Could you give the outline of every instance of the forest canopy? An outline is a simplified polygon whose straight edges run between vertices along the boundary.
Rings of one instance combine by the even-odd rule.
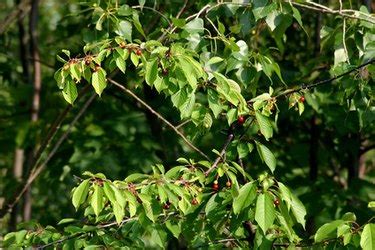
[[[18,0],[0,2],[0,248],[69,249],[199,248],[300,249],[375,249],[375,21],[375,4],[370,0],[357,1],[345,0],[293,1],[289,0],[177,1],[125,0],[89,1]]]

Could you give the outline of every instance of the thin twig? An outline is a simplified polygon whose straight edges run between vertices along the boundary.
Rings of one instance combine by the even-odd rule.
[[[95,93],[91,95],[91,96],[86,102],[78,113],[74,118],[72,122],[70,123],[68,128],[56,143],[44,162],[37,168],[33,171],[28,179],[28,183],[30,183],[31,184],[34,180],[41,172],[47,164],[57,151],[61,145],[68,136],[79,119],[84,113],[95,98],[96,94]]]
[[[9,13],[0,23],[0,35],[5,32],[10,25],[15,21],[18,19],[22,19],[30,10],[31,9],[30,0],[23,0],[16,6],[15,6],[14,10]]]
[[[188,119],[184,121],[179,124],[180,125],[175,126],[177,130],[178,129],[179,129],[191,121],[191,119]]]
[[[36,249],[43,249],[47,247],[55,245],[60,244],[65,241],[68,240],[86,235],[91,232],[80,232],[66,237],[44,245],[36,247]],[[137,220],[139,218],[137,217],[133,217],[124,219],[119,223],[116,222],[116,221],[103,224],[96,225],[97,228],[100,229],[106,228],[114,226],[118,226],[119,228],[123,226],[126,223],[133,220]],[[172,215],[176,215],[178,213],[174,212],[169,212],[171,213],[163,214],[165,213],[157,215],[157,217],[161,217],[163,216],[167,217]]]
[[[69,104],[66,107],[55,120],[52,124],[48,130],[47,135],[44,139],[34,156],[31,162],[32,169],[35,168],[38,163],[40,159],[42,154],[49,145],[49,144],[53,138],[60,128],[61,124],[62,123],[73,106]],[[75,101],[77,103],[87,92],[90,88],[91,85],[86,85],[79,93]]]
[[[343,47],[347,63],[350,64],[350,62],[347,48],[346,43],[346,20],[347,19],[343,18],[343,35],[342,33]]]
[[[327,7],[313,2],[309,2],[310,5],[301,3],[293,2],[289,2],[293,5],[298,7],[315,11],[323,13],[338,15],[347,18],[360,20],[375,24],[375,18],[365,13],[359,11],[342,9],[336,10],[331,9]],[[364,18],[360,16],[362,15],[367,17],[368,18]],[[348,14],[348,13],[352,13],[353,14]]]
[[[55,154],[61,145],[63,141],[67,138],[71,131],[73,127],[86,110],[91,103],[97,94],[93,94],[86,102],[79,112],[74,118],[72,122],[70,123],[68,128],[65,132],[59,139],[51,151],[47,156],[46,160],[37,167],[33,168],[33,169],[24,184],[21,190],[15,194],[13,199],[8,202],[4,203],[3,207],[0,210],[0,219],[6,214],[12,210],[14,206],[18,203],[21,197],[36,178],[42,171],[50,160]],[[47,138],[52,138],[55,132],[52,133],[51,137],[47,136]],[[44,150],[40,151],[43,152]]]
[[[188,2],[189,2],[189,0],[185,0],[183,6],[182,7],[177,14],[176,16],[177,20],[182,14],[185,10]]]
[[[159,38],[159,39],[157,40],[162,41],[165,39],[168,32],[172,32],[177,28],[172,24],[174,23],[170,23],[167,29],[165,29],[165,30]],[[188,0],[185,0],[185,2],[182,8],[181,8],[176,16],[176,18],[179,18],[184,11],[185,11],[187,3],[188,3]]]
[[[332,78],[316,82],[309,85],[298,87],[299,88],[288,89],[273,98],[279,98],[279,97],[287,95],[304,90],[312,89],[321,85],[322,85],[333,82],[333,81],[349,74],[375,62],[375,59],[373,59],[356,67],[350,70]]]
[[[169,25],[173,25],[169,19],[169,18],[159,11],[151,7],[146,6],[142,6],[138,5],[136,6],[132,6],[133,9],[147,9],[153,11],[158,14],[162,17],[167,21]]]
[[[42,246],[40,246],[36,247],[37,250],[47,248],[47,247],[60,244],[68,240],[78,238],[83,236],[89,233],[87,232],[78,232],[80,233],[73,234],[64,238],[51,242]]]
[[[234,138],[234,135],[230,129],[228,136],[226,141],[220,153],[220,154],[215,160],[211,167],[205,172],[205,176],[208,176],[209,173],[215,169],[223,158],[223,157],[226,152],[228,146]]]
[[[131,96],[135,99],[151,112],[151,113],[155,115],[173,130],[183,139],[188,146],[197,152],[206,159],[210,160],[208,156],[195,146],[173,125],[159,113],[156,111],[140,98],[130,90],[125,87],[117,82],[109,78],[107,80],[119,88],[123,91]]]

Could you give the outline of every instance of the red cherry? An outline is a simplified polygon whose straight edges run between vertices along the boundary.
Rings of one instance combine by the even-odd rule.
[[[163,205],[163,209],[168,210],[170,208],[170,204],[168,202]]]
[[[169,70],[164,68],[162,71],[162,74],[165,76],[167,76],[169,72],[167,71]]]
[[[274,205],[277,206],[279,206],[280,202],[278,199],[275,199],[274,201]]]
[[[299,102],[304,103],[305,102],[305,98],[306,97],[302,96],[299,98]]]
[[[191,202],[192,205],[197,205],[198,203],[197,199],[195,198],[193,198]]]
[[[244,116],[239,116],[237,121],[239,122],[237,123],[241,125],[244,124],[246,120]]]
[[[212,187],[212,188],[214,191],[218,191],[219,189],[219,185],[214,183]]]
[[[142,54],[142,50],[141,49],[137,49],[136,51],[136,55],[140,56]]]

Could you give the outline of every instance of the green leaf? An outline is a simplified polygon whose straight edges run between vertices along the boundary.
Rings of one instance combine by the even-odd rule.
[[[272,126],[268,118],[260,113],[261,112],[256,111],[255,113],[256,119],[260,129],[260,131],[267,141],[268,140],[273,136],[273,131]]]
[[[106,87],[107,85],[106,76],[106,72],[104,69],[100,68],[97,71],[92,74],[92,85],[94,88],[96,92],[100,97],[103,91]]]
[[[88,194],[89,188],[89,180],[87,179],[83,181],[80,184],[74,191],[72,199],[73,206],[74,206],[77,210],[79,206],[85,202]]]
[[[96,216],[99,216],[100,213],[104,207],[103,196],[104,195],[102,187],[101,187],[98,185],[94,185],[94,191],[92,197],[91,203],[91,207],[92,207]]]
[[[207,61],[207,63],[205,64],[209,65],[218,63],[224,61],[224,59],[220,57],[215,56],[211,58]]]
[[[237,146],[237,150],[238,156],[240,159],[245,158],[249,153],[249,149],[246,143],[242,143],[240,142]]]
[[[126,177],[125,180],[127,182],[131,182],[138,181],[148,178],[148,175],[139,173],[136,173],[132,174]]]
[[[72,81],[67,81],[65,85],[64,86],[63,91],[62,91],[64,99],[70,104],[73,104],[76,99],[78,96],[77,88],[75,83]]]
[[[267,15],[266,22],[269,27],[272,30],[270,31],[274,31],[276,28],[280,23],[281,16],[279,14],[281,13],[277,10],[273,11]]]
[[[158,64],[156,59],[153,60],[147,63],[146,66],[145,77],[146,83],[151,86],[153,86],[155,79],[156,81],[158,69]]]
[[[158,184],[157,186],[159,198],[160,199],[160,203],[162,203],[162,204],[168,201],[168,195],[166,189],[165,189],[163,184]]]
[[[237,106],[240,104],[243,109],[245,109],[247,105],[245,100],[243,96],[241,94],[241,89],[239,85],[234,81],[225,77],[224,75],[216,72],[212,72],[217,81],[217,87],[216,85],[217,92],[221,94],[224,98],[234,105]]]
[[[181,69],[186,79],[190,86],[194,89],[196,89],[197,85],[197,79],[193,70],[189,63],[181,58],[179,60],[180,65],[179,66]]]
[[[203,33],[204,29],[204,24],[203,19],[199,18],[194,18],[194,19],[186,24],[184,28],[187,32],[191,34],[194,33]]]
[[[255,219],[258,224],[264,233],[273,225],[274,220],[276,216],[275,210],[272,197],[269,193],[263,193],[265,194],[260,194],[257,199],[255,215]]]
[[[291,4],[290,3],[292,10],[294,19],[297,21],[300,26],[304,31],[307,35],[308,35],[308,34],[305,28],[304,28],[302,20],[301,15],[298,9],[296,8]]]
[[[191,113],[192,113],[195,102],[195,95],[196,94],[192,93],[188,96],[188,98],[184,104],[179,108],[181,113],[181,119],[187,118],[190,117]]]
[[[314,237],[315,242],[321,242],[326,239],[335,238],[336,236],[336,232],[337,228],[344,224],[344,221],[342,220],[336,220],[325,224],[318,229]]]
[[[186,215],[190,206],[191,206],[190,202],[184,197],[178,201],[178,206],[179,208],[183,213],[184,214]]]
[[[208,93],[207,91],[208,97],[208,101],[209,107],[212,111],[214,115],[215,118],[217,118],[223,109],[223,107],[220,102],[219,99],[218,93],[215,91],[211,89],[208,89]]]
[[[82,72],[81,66],[80,63],[74,63],[76,64],[72,64],[69,68],[70,68],[70,72],[72,76],[73,79],[76,79],[77,82],[79,82],[81,78]]]
[[[173,18],[172,16],[172,22],[175,26],[179,28],[183,28],[185,26],[186,22],[186,21],[185,19],[181,19]]]
[[[116,33],[121,36],[123,37],[130,42],[132,41],[132,26],[130,22],[128,21],[120,21],[117,28]]]
[[[102,30],[102,25],[105,19],[105,13],[103,13],[99,18],[97,22],[96,23],[95,28],[100,31]]]
[[[141,194],[138,194],[139,198],[142,200],[142,204],[146,215],[152,222],[155,222],[155,218],[153,212],[150,201],[150,197],[146,196],[148,195],[143,194],[139,193]]]
[[[342,225],[337,228],[337,237],[340,237],[348,233],[350,233],[350,231],[351,227],[349,225],[345,224]]]
[[[238,196],[234,198],[233,203],[233,212],[236,214],[238,214],[246,208],[253,202],[256,197],[256,185],[253,183],[249,182],[240,188]]]
[[[231,109],[227,112],[226,116],[228,123],[229,126],[235,121],[237,120],[237,109],[233,109],[235,108]]]
[[[62,49],[62,52],[66,55],[67,55],[69,59],[70,57],[70,51],[65,49]]]
[[[371,223],[365,225],[363,230],[361,236],[360,244],[363,250],[371,250],[375,249],[375,224]]]
[[[151,238],[152,242],[156,243],[159,247],[160,248],[164,249],[165,248],[166,238],[166,234],[163,230],[159,229],[154,229],[153,231],[152,229]]]
[[[375,201],[372,201],[368,203],[368,208],[375,208]]]
[[[216,201],[217,193],[213,195],[212,195],[210,199],[208,201],[205,208],[205,213],[208,214],[212,211],[219,205],[218,201]]]
[[[112,206],[113,206],[113,212],[115,216],[117,224],[120,224],[122,221],[125,215],[125,213],[124,209],[118,202],[114,202]]]
[[[168,78],[162,78],[158,76],[157,77],[155,81],[154,81],[153,85],[158,92],[161,93],[162,90],[167,89],[168,89]]]
[[[277,5],[275,2],[270,4],[268,4],[268,0],[254,0],[253,3],[253,8],[252,10],[256,21],[257,21],[262,18],[267,16],[268,15],[273,11],[277,9]]]
[[[135,67],[137,67],[139,63],[139,58],[135,53],[131,53],[130,57],[131,61]]]
[[[305,224],[306,222],[305,217],[307,213],[305,208],[303,204],[298,198],[298,197],[291,192],[285,185],[280,182],[278,182],[281,198],[286,202],[288,209],[292,209],[292,212],[298,223],[300,223],[305,229]]]
[[[125,73],[126,67],[126,62],[123,58],[120,57],[116,58],[116,61],[115,59],[117,67],[124,73]]]
[[[126,198],[126,199],[129,203],[128,202],[129,206],[129,209],[130,217],[132,217],[136,214],[137,208],[137,201],[135,197],[128,191],[127,190],[123,190],[124,195]]]
[[[177,166],[175,167],[174,167],[167,171],[165,175],[166,178],[177,178],[178,174],[179,176],[180,171],[187,169],[185,166]],[[176,161],[181,162],[180,159],[182,158],[180,158]],[[189,164],[189,162],[186,163]]]
[[[146,36],[144,32],[141,24],[139,20],[139,16],[137,12],[133,12],[133,16],[132,17],[133,23],[138,32],[145,38],[146,38]],[[145,0],[143,0],[144,3]]]
[[[67,224],[73,222],[74,222],[77,220],[73,218],[65,218],[61,220],[56,224],[59,225]]]
[[[349,212],[345,213],[342,217],[342,220],[352,222],[356,221],[356,216],[355,214],[351,212]]]
[[[345,246],[349,244],[352,239],[353,234],[350,232],[349,233],[345,233],[343,236],[343,245]]]
[[[109,183],[105,181],[103,184],[103,189],[105,194],[108,199],[112,204],[116,203],[116,198],[115,193],[111,186],[111,184],[109,184]]]
[[[276,167],[276,159],[272,152],[264,145],[258,142],[256,142],[256,147],[259,155],[263,162],[264,161],[271,171],[273,173]]]
[[[56,81],[59,88],[62,89],[64,88],[65,82],[64,84],[65,78],[63,74],[62,75],[62,70],[61,68],[57,70],[54,74],[54,78]]]
[[[118,12],[117,10],[118,15],[123,16],[130,16],[133,12],[132,8],[131,8],[127,5],[122,5],[118,10]]]
[[[305,109],[303,102],[298,102],[298,106],[299,114],[300,116],[304,111],[304,107]]]
[[[123,207],[125,207],[126,201],[125,196],[124,198],[123,192],[118,189],[115,185],[110,185],[110,186],[113,191],[115,195],[116,202]],[[134,200],[135,202],[135,197]]]
[[[300,223],[305,229],[305,224],[306,222],[305,217],[307,213],[305,208],[303,204],[298,198],[298,197],[291,193],[291,201],[292,201],[291,205],[291,209],[298,223]]]
[[[167,220],[165,224],[166,226],[171,232],[176,239],[178,239],[180,234],[181,234],[181,224],[180,222],[176,223],[172,223],[174,222],[170,220]]]
[[[27,230],[21,230],[17,232],[15,232],[16,243],[18,244],[22,244],[23,240],[24,242],[25,237],[27,234]]]

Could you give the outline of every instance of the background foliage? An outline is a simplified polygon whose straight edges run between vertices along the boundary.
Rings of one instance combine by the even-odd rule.
[[[51,246],[60,244],[68,248],[108,246],[147,247],[205,247],[216,245],[268,248],[275,247],[301,246],[362,248],[369,249],[375,244],[372,203],[374,196],[374,122],[375,118],[374,93],[375,18],[371,11],[371,1],[321,1],[322,5],[303,1],[272,1],[262,0],[225,2],[195,1],[69,1],[65,3],[46,1],[6,1],[1,4],[0,95],[0,201],[2,205],[0,233],[6,246]],[[34,181],[10,214],[7,207],[19,193],[18,188],[31,176]],[[37,91],[38,76],[42,91]]]

